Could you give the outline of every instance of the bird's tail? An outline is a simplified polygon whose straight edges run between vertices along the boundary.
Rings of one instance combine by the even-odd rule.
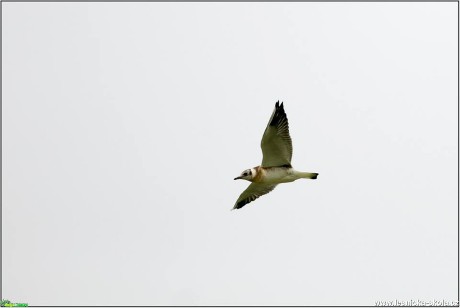
[[[318,175],[318,173],[301,172],[298,172],[298,174],[300,178],[311,179],[317,179]]]

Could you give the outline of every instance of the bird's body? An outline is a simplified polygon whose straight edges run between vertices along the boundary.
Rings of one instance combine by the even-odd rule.
[[[278,184],[292,182],[300,178],[311,179],[317,179],[318,173],[301,172],[294,169],[291,164],[292,152],[292,142],[290,137],[287,117],[282,103],[277,102],[262,139],[261,146],[263,153],[263,158],[262,165],[243,171],[241,175],[235,179],[243,179],[252,182],[244,192],[240,195],[233,209],[238,209],[273,190]]]
[[[303,178],[315,178],[317,174],[313,173],[300,172],[288,166],[274,167],[264,167],[258,166],[251,169],[251,170],[255,170],[255,175],[253,179],[248,180],[255,183],[270,184],[278,184],[292,182],[298,179]]]

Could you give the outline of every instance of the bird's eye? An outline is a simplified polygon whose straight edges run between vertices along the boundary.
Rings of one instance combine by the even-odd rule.
[[[243,176],[247,176],[247,175],[246,171],[244,174],[243,172]]]

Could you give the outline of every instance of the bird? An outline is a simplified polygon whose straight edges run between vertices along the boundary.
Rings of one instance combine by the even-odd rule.
[[[305,172],[301,172],[294,169],[291,164],[292,154],[293,150],[292,145],[292,141],[289,132],[289,123],[284,108],[283,102],[277,101],[274,109],[263,135],[261,142],[261,146],[263,157],[261,165],[256,167],[244,170],[240,175],[234,178],[234,180],[242,179],[252,183],[243,191],[237,200],[232,210],[240,209],[247,204],[272,191],[278,184],[292,182],[298,179],[317,179],[319,173]]]

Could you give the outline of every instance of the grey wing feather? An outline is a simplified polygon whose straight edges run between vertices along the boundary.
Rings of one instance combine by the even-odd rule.
[[[251,183],[247,188],[239,197],[234,206],[233,209],[239,209],[246,205],[247,204],[255,200],[261,196],[270,192],[278,185],[276,184],[269,184]]]
[[[263,156],[262,167],[287,166],[291,166],[292,152],[292,141],[289,132],[288,120],[284,108],[283,103],[276,102],[275,108],[263,135],[261,145]]]

